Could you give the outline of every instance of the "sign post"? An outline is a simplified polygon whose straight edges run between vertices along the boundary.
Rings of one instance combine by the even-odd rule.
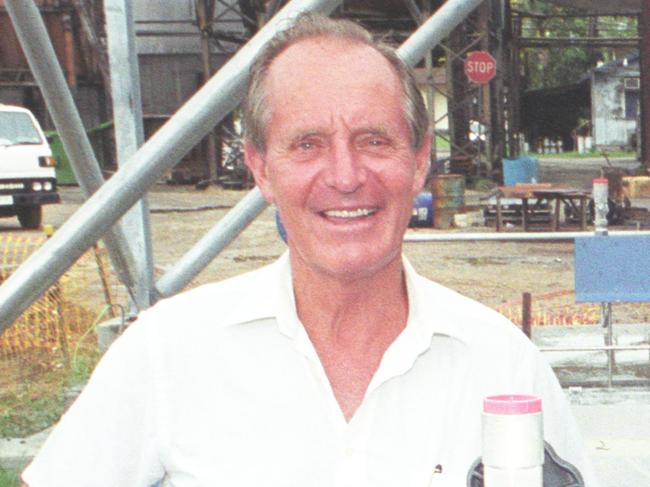
[[[470,81],[476,84],[487,84],[496,76],[496,61],[490,53],[486,51],[472,51],[466,56],[464,63],[464,71],[469,80]]]

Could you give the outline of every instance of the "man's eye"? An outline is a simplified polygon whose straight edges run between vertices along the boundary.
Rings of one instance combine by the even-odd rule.
[[[316,147],[315,143],[308,141],[303,141],[299,143],[299,148],[303,150],[311,150],[315,148]]]
[[[382,148],[389,145],[387,140],[382,137],[371,136],[373,137],[368,137],[360,140],[360,146],[363,147],[363,146],[371,148]]]

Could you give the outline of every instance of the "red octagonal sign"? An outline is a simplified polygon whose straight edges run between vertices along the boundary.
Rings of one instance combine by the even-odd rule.
[[[496,74],[496,61],[490,53],[486,51],[473,51],[468,54],[464,62],[464,71],[470,81],[477,84],[487,84]]]

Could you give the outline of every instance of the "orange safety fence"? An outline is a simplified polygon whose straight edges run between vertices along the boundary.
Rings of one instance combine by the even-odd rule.
[[[601,303],[576,303],[574,290],[560,290],[542,294],[532,294],[530,318],[532,326],[558,325],[592,325],[601,323]],[[613,308],[613,315],[615,322],[633,324],[650,322],[650,303],[614,303]],[[500,304],[492,307],[520,326],[522,325],[522,307],[523,299],[519,299]]]
[[[100,315],[114,312],[114,305],[124,301],[124,293],[111,271],[106,251],[103,247],[95,246],[81,257],[44,295],[39,298],[8,328],[0,336],[0,362],[10,361],[31,352],[67,355],[69,350],[76,346],[79,339],[93,333],[92,326]],[[39,234],[28,234],[22,235],[8,234],[0,236],[0,282],[4,281],[26,258],[46,241],[46,236]]]

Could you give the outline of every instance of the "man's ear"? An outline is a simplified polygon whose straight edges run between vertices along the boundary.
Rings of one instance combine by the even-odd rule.
[[[427,132],[420,147],[416,150],[415,157],[415,163],[416,163],[413,188],[413,192],[417,193],[421,191],[425,182],[430,166],[431,143],[432,141],[431,134]]]
[[[263,156],[254,146],[251,142],[244,142],[244,159],[247,166],[251,172],[257,185],[265,199],[272,205],[274,202],[272,187],[267,174],[267,166]]]

